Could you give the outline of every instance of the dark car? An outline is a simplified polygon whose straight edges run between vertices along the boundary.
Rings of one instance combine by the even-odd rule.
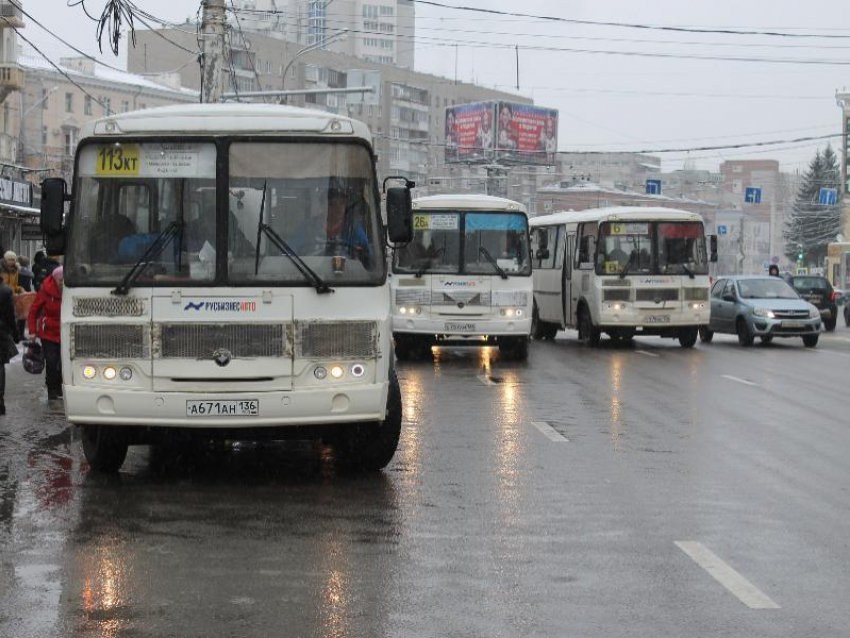
[[[819,309],[826,331],[831,331],[835,330],[838,318],[837,293],[833,288],[828,279],[822,276],[808,275],[798,275],[789,278],[789,283],[801,297]]]

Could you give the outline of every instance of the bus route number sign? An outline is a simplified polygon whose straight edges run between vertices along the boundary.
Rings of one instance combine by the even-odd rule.
[[[413,219],[413,225],[414,231],[439,230],[458,230],[458,216],[450,214],[414,214]]]
[[[118,145],[120,144],[101,146],[96,155],[96,162],[95,171],[96,175],[103,175],[138,176],[140,171],[139,145],[130,144]]]
[[[648,234],[648,224],[644,223],[612,223],[610,229],[611,227],[610,235],[643,235]]]

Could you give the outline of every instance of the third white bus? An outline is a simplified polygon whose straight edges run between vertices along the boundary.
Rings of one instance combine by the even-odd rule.
[[[716,238],[711,237],[708,247],[701,215],[676,209],[649,207],[613,207],[576,212],[564,212],[531,219],[534,278],[533,336],[538,339],[553,338],[560,328],[577,328],[581,340],[592,346],[598,345],[603,332],[615,340],[629,342],[635,335],[652,335],[677,339],[682,347],[689,348],[696,343],[699,327],[709,321],[709,261],[716,261]]]

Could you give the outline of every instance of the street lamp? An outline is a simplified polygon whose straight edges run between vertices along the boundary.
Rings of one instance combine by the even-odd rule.
[[[350,29],[344,29],[321,40],[298,51],[284,68],[281,88],[285,90],[285,83],[288,72],[291,67],[298,58],[310,52],[321,48],[330,43],[335,39],[348,33]]]

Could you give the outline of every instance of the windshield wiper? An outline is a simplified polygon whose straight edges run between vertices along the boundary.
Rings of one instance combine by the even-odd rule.
[[[255,262],[255,276],[259,270],[260,240],[264,233],[268,240],[278,248],[296,267],[299,271],[313,286],[318,294],[325,294],[335,292],[315,271],[311,269],[278,233],[263,221],[266,186],[264,183],[258,227],[258,235]]]
[[[432,256],[428,257],[426,265],[418,269],[415,273],[415,278],[421,278],[424,274],[433,264],[433,260],[442,255],[445,251],[445,247],[441,247],[436,250]]]
[[[634,260],[636,254],[633,250],[629,256],[627,262],[622,269],[619,274],[619,279],[624,279],[628,273]]]
[[[479,251],[495,269],[501,278],[507,280],[509,277],[505,271],[500,267],[496,261],[489,252],[484,246],[480,246]]]
[[[127,295],[129,290],[147,266],[150,260],[154,259],[160,255],[168,245],[173,238],[178,237],[180,240],[180,247],[182,252],[182,242],[184,222],[175,220],[168,225],[165,230],[160,233],[142,256],[138,259],[119,284],[111,293],[115,295]],[[180,257],[178,255],[178,269],[180,266],[179,261]]]
[[[684,271],[689,277],[691,279],[695,279],[695,275],[693,271],[687,266],[684,264],[679,264]]]

